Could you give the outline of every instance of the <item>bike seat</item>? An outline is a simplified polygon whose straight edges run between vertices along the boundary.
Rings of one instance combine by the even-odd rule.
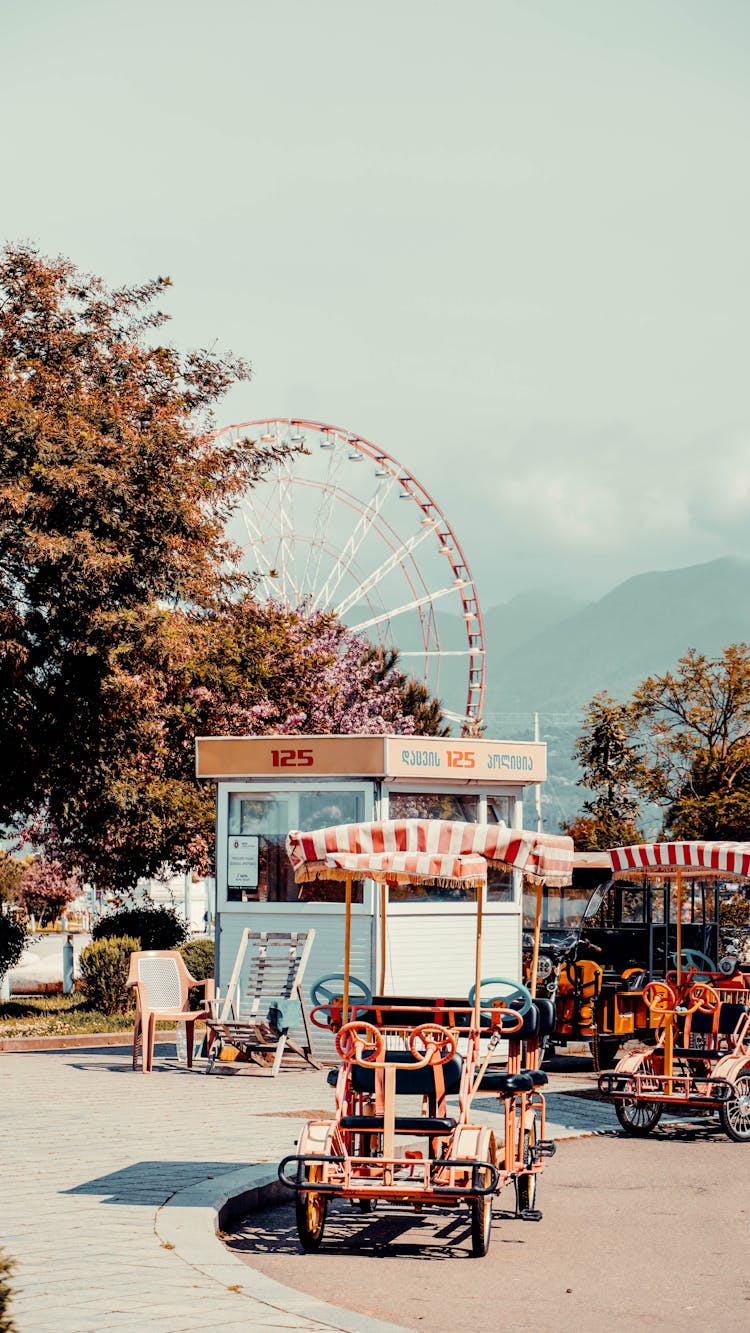
[[[395,1118],[395,1131],[399,1133],[441,1135],[451,1134],[456,1125],[455,1119],[447,1117],[404,1116]],[[361,1132],[382,1132],[384,1125],[384,1117],[379,1115],[369,1116],[348,1115],[341,1118],[340,1124],[343,1129]]]
[[[534,1084],[532,1074],[538,1071],[528,1071],[516,1074],[510,1074],[503,1070],[495,1070],[489,1067],[483,1076],[478,1091],[489,1091],[496,1092],[502,1096],[514,1095],[523,1092],[532,1091]]]

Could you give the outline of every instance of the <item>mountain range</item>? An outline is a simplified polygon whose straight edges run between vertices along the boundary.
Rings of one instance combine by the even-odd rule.
[[[542,791],[544,827],[551,831],[579,810],[585,795],[578,784],[579,774],[572,750],[581,727],[581,711],[597,691],[606,690],[615,698],[625,700],[645,677],[670,670],[691,647],[714,657],[729,643],[750,641],[750,560],[723,558],[705,564],[633,576],[594,602],[545,588],[527,593],[484,611],[487,675],[483,717],[487,735],[507,739],[533,739],[534,715],[538,714],[539,734],[548,746],[548,780]]]
[[[484,715],[516,711],[563,712],[580,709],[598,690],[607,690],[615,697],[624,699],[645,676],[669,670],[690,647],[712,656],[730,643],[750,640],[750,560],[723,558],[707,563],[674,570],[649,572],[630,578],[593,603],[583,604],[542,591],[514,599],[503,607],[492,608],[486,613],[487,684]]]

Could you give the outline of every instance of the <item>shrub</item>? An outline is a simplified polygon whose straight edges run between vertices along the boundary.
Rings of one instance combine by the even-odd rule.
[[[144,950],[157,949],[175,949],[185,942],[188,932],[188,925],[177,913],[175,908],[148,904],[132,908],[121,908],[116,912],[101,918],[95,925],[92,934],[94,940],[111,939],[125,936],[136,937],[142,942],[139,947]]]
[[[27,938],[28,930],[25,922],[14,915],[0,912],[0,981],[6,973],[17,965],[24,951]]]
[[[206,978],[213,978],[215,965],[215,946],[213,940],[206,938],[193,939],[180,947],[180,952],[188,969],[197,980],[202,980]],[[190,1009],[198,1008],[202,1003],[205,995],[204,988],[190,988],[189,997]]]
[[[80,969],[83,988],[90,1007],[108,1015],[124,1012],[131,1005],[131,997],[126,987],[131,953],[140,949],[141,943],[137,938],[130,936],[122,936],[110,939],[106,938],[94,941],[83,950],[80,956]]]
[[[12,1297],[12,1292],[8,1279],[14,1267],[12,1260],[0,1252],[0,1333],[16,1333],[17,1327],[10,1314],[9,1308]]]

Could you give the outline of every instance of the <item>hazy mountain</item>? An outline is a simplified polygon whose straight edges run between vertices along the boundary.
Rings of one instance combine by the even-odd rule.
[[[726,557],[703,565],[639,575],[621,584],[598,601],[582,608],[555,625],[549,623],[538,633],[523,638],[513,649],[488,650],[488,678],[485,713],[530,710],[549,712],[577,710],[599,690],[607,689],[614,697],[625,697],[645,676],[672,668],[690,647],[713,656],[729,643],[750,640],[750,561]]]

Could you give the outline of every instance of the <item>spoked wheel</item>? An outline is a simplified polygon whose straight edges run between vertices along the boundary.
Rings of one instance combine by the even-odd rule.
[[[484,1257],[488,1251],[491,1237],[492,1205],[493,1197],[490,1193],[471,1200],[471,1231],[472,1253],[473,1257]]]
[[[296,1222],[299,1238],[304,1250],[308,1252],[315,1252],[319,1250],[323,1236],[327,1212],[327,1197],[313,1191],[301,1191],[296,1194],[295,1201]],[[307,1178],[309,1181],[320,1179],[321,1167],[309,1167]]]
[[[660,1103],[625,1098],[615,1101],[615,1110],[619,1123],[626,1132],[634,1136],[646,1136],[655,1128],[661,1118],[663,1107]]]
[[[746,1066],[741,1076],[734,1082],[738,1095],[720,1106],[720,1118],[723,1130],[733,1140],[739,1142],[750,1142],[750,1066]]]
[[[517,1208],[519,1214],[529,1210],[534,1210],[537,1190],[537,1172],[529,1172],[518,1177],[517,1184]],[[523,1131],[523,1165],[529,1167],[533,1166],[537,1137],[536,1118],[529,1127]]]

